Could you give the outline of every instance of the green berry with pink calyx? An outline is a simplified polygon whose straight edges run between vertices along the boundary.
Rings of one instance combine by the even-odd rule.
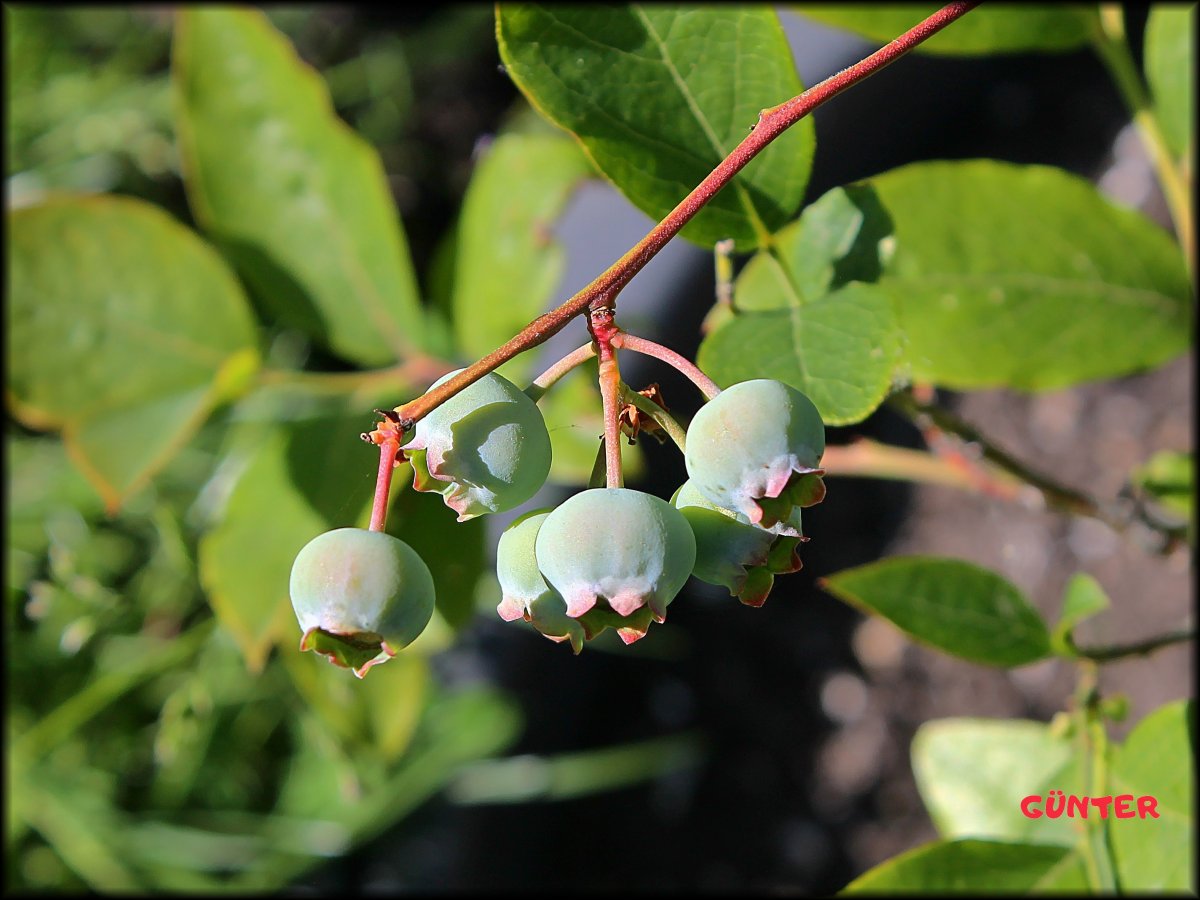
[[[687,430],[685,461],[688,475],[698,491],[715,505],[743,514],[752,524],[800,537],[788,524],[794,510],[821,502],[826,494],[819,463],[825,447],[824,425],[814,404],[802,393],[779,381],[761,379],[734,384],[700,408]]]
[[[351,668],[360,679],[373,665],[387,661],[419,636],[432,618],[435,598],[433,578],[426,564],[408,544],[386,533],[355,528],[343,528],[320,534],[299,551],[291,571],[289,592],[303,635],[299,649],[316,651],[340,667]]]
[[[544,484],[551,465],[551,443],[542,413],[527,395],[502,376],[492,372],[446,400],[417,422],[411,440],[402,448],[413,465],[415,489],[442,493],[445,504],[457,512],[459,522],[481,515],[511,509],[530,499]],[[440,378],[430,389],[457,375],[459,370]]]
[[[547,583],[537,567],[535,548],[537,536],[544,522],[550,515],[549,511],[538,511],[518,519],[503,533],[497,547],[497,576],[503,595],[496,612],[506,621],[523,619],[531,624],[539,633],[556,642],[568,641],[575,653],[579,653],[585,643],[611,627],[626,644],[632,643],[645,635],[652,619],[650,607],[641,607],[625,617],[598,604],[577,619],[566,614],[566,603],[558,592]]]
[[[537,536],[535,547],[538,568],[547,581],[564,599],[566,616],[579,620],[597,605],[626,618],[647,607],[651,620],[664,622],[667,607],[687,581],[695,562],[696,544],[690,526],[680,512],[658,497],[625,488],[596,488],[574,495],[548,515]]]
[[[807,539],[799,535],[801,525],[799,508],[794,510],[790,519],[772,531],[753,525],[746,516],[712,503],[688,480],[678,490],[672,500],[691,526],[696,539],[697,553],[693,574],[700,580],[725,587],[745,605],[762,606],[773,587],[775,575],[798,571],[802,565],[797,552],[799,544]],[[784,527],[788,533],[778,533]]]

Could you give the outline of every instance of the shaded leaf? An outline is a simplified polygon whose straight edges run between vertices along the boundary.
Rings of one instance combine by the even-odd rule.
[[[924,803],[943,839],[976,838],[1072,847],[1079,839],[1078,822],[1067,818],[1028,818],[1021,812],[1021,799],[1033,795],[1044,797],[1052,789],[1078,795],[1086,794],[1070,739],[1054,734],[1045,724],[1026,720],[957,718],[926,722],[919,728],[912,745],[912,769]]]
[[[1062,613],[1051,634],[1051,643],[1056,653],[1066,656],[1074,656],[1073,629],[1077,624],[1106,609],[1110,606],[1109,598],[1100,584],[1091,576],[1084,573],[1076,573],[1067,586],[1064,596]]]
[[[951,654],[978,663],[1002,666],[1020,666],[1043,658],[1050,654],[1049,637],[1043,620],[1017,588],[997,574],[961,560],[927,557],[897,557],[840,572],[824,580],[822,585],[834,595],[868,613],[879,614],[916,639]]]
[[[254,324],[238,281],[211,248],[157,207],[132,198],[60,196],[12,213],[8,373],[11,401],[17,417],[32,427],[61,429],[69,454],[112,510],[148,481],[191,438],[216,404],[241,392],[258,364]]]
[[[784,102],[802,91],[785,35],[774,12],[767,7],[634,5],[618,7],[509,5],[498,6],[497,35],[502,59],[517,86],[546,117],[576,135],[599,170],[639,208],[659,220],[716,167],[756,123],[761,110]],[[814,143],[812,121],[802,121],[774,141],[698,214],[680,234],[704,246],[732,237],[742,250],[757,246],[786,223],[801,201],[810,170]]]
[[[927,844],[888,860],[851,882],[840,894],[890,894],[895,893],[942,894],[1085,893],[1089,886],[1083,863],[1076,853],[1068,848],[975,840],[960,840]]]
[[[1094,11],[1087,6],[1066,4],[1046,5],[1020,4],[998,4],[974,9],[919,46],[916,51],[947,55],[980,55],[1043,51],[1047,52],[1071,50],[1088,42],[1095,17]],[[798,4],[793,7],[797,12],[828,25],[849,30],[880,43],[889,42],[941,8],[942,3],[873,5],[844,3],[835,5]]]
[[[578,146],[561,134],[508,134],[495,140],[477,167],[466,193],[456,241],[453,300],[454,328],[460,352],[469,357],[479,357],[496,349],[546,309],[560,282],[565,261],[564,250],[551,231],[573,187],[592,170]],[[513,381],[526,381],[536,357],[526,353],[505,366],[501,373]]]
[[[1193,299],[1182,255],[1168,234],[1142,216],[1112,204],[1088,182],[1055,168],[977,161],[914,163],[871,180],[895,224],[896,254],[879,286],[891,294],[905,336],[912,379],[957,388],[1007,387],[1024,390],[1051,389],[1150,369],[1186,351],[1190,344]]]
[[[1195,63],[1196,3],[1188,4],[1157,4],[1152,7],[1146,27],[1145,40],[1145,71],[1153,96],[1155,112],[1164,137],[1171,151],[1178,157],[1184,156],[1193,137],[1195,125]]]
[[[1195,746],[1195,712],[1192,700],[1179,700],[1161,707],[1144,718],[1115,752],[1111,765],[1109,786],[1114,796],[1131,795],[1135,798],[1149,796],[1156,798],[1158,817],[1116,819],[1110,810],[1109,834],[1121,887],[1125,892],[1193,891],[1195,884],[1193,817]]]
[[[423,328],[416,284],[405,239],[378,154],[334,114],[327,89],[319,75],[299,59],[288,40],[257,11],[202,7],[178,11],[173,58],[180,154],[189,200],[195,217],[240,269],[270,313],[346,358],[368,366],[391,362],[421,344]]]

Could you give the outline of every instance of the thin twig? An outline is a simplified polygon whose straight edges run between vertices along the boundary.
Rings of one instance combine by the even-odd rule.
[[[559,380],[575,368],[596,355],[594,344],[590,341],[557,361],[549,367],[530,384],[524,391],[532,400],[537,401]]]
[[[1129,644],[1088,647],[1075,647],[1074,651],[1077,656],[1097,662],[1105,662],[1135,656],[1143,656],[1165,647],[1194,640],[1197,632],[1193,626],[1171,632]]]
[[[891,401],[916,421],[925,416],[939,429],[977,446],[984,459],[1038,490],[1048,507],[1065,513],[1097,519],[1119,533],[1125,533],[1135,521],[1155,533],[1159,543],[1152,550],[1161,555],[1168,555],[1187,539],[1187,526],[1165,523],[1153,517],[1139,505],[1129,504],[1125,510],[1114,503],[1106,504],[1079,490],[1066,486],[1031,468],[983,436],[976,428],[949,411],[931,403],[919,401],[909,394],[900,393],[893,396]]]
[[[626,349],[656,358],[668,364],[687,377],[701,392],[709,400],[713,399],[722,389],[700,370],[697,366],[677,352],[655,342],[620,331],[612,339],[613,346]]]
[[[871,55],[781,105],[761,111],[758,123],[743,141],[647,235],[596,279],[554,310],[537,318],[518,334],[446,382],[411,401],[395,408],[405,431],[446,400],[513,357],[544,342],[585,310],[614,305],[619,292],[691,219],[754,158],[779,135],[833,97],[890,64],[977,6],[977,2],[957,2],[949,4]]]

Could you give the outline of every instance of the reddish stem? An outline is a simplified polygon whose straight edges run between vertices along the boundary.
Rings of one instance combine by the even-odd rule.
[[[709,401],[722,391],[718,385],[705,375],[697,366],[680,354],[658,343],[623,332],[614,335],[613,346],[626,349],[656,358],[670,365],[688,378],[704,395]]]
[[[363,435],[364,439],[378,444],[380,448],[380,459],[377,474],[377,480],[369,528],[372,532],[385,530],[387,512],[390,496],[390,489],[394,469],[400,464],[397,457],[400,449],[400,435],[393,424],[389,422],[381,422],[376,430],[367,435]]]
[[[761,111],[758,123],[749,134],[691,193],[640,241],[596,279],[557,308],[541,316],[501,346],[438,387],[395,409],[404,432],[437,406],[516,355],[544,342],[585,310],[613,306],[620,290],[746,165],[781,133],[831,98],[882,69],[972,9],[978,2],[952,2],[871,55],[781,105]]]
[[[594,344],[590,341],[555,362],[540,375],[525,389],[525,393],[536,402],[559,380],[575,368],[595,356],[596,352]]]
[[[618,488],[623,486],[623,478],[620,443],[619,400],[620,375],[614,348],[616,339],[620,333],[613,319],[611,308],[601,308],[592,311],[589,320],[589,327],[594,339],[598,354],[599,383],[602,399],[605,435],[606,483],[607,488]]]

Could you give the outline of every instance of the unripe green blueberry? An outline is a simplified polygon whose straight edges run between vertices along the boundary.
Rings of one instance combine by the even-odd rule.
[[[697,554],[693,574],[704,582],[724,586],[744,604],[758,607],[764,603],[773,585],[774,575],[799,570],[801,564],[796,549],[803,538],[775,533],[752,524],[746,516],[712,503],[689,480],[682,485],[671,500],[691,525],[696,540]],[[790,531],[800,531],[800,514],[797,508],[788,523]]]
[[[624,488],[589,489],[573,496],[548,515],[538,533],[535,546],[538,567],[548,583],[564,598],[566,615],[578,619],[593,609],[602,598],[618,616],[627,617],[647,606],[654,621],[664,622],[666,608],[683,586],[695,564],[696,544],[690,526],[680,512],[658,497]]]
[[[782,533],[788,533],[787,521],[796,507],[809,506],[823,500],[824,490],[819,463],[825,447],[824,427],[816,407],[804,394],[776,380],[760,379],[734,384],[701,407],[687,430],[686,469],[696,488],[713,504],[742,513],[753,524],[769,528],[783,524]]]
[[[502,534],[497,547],[497,576],[502,592],[502,599],[497,608],[498,613],[506,622],[522,618],[530,623],[539,633],[556,642],[569,641],[575,653],[579,654],[585,641],[593,639],[609,627],[614,628],[624,643],[629,644],[646,635],[652,616],[650,607],[642,607],[625,617],[598,604],[577,619],[567,616],[565,602],[557,590],[547,584],[536,564],[535,545],[538,532],[550,513],[544,511],[529,514],[517,520]]]
[[[502,376],[490,373],[444,402],[417,423],[413,438],[403,447],[413,464],[415,489],[443,493],[444,502],[458,513],[459,522],[482,514],[510,509],[530,499],[544,483],[551,465],[551,441],[541,412],[527,395]],[[458,373],[454,371],[435,382],[432,389]]]
[[[299,551],[290,574],[290,597],[303,634],[300,649],[318,651],[336,665],[352,668],[360,678],[374,664],[385,661],[414,640],[423,631],[433,614],[435,595],[432,575],[423,560],[408,544],[386,533],[353,528],[342,528],[320,534]]]

